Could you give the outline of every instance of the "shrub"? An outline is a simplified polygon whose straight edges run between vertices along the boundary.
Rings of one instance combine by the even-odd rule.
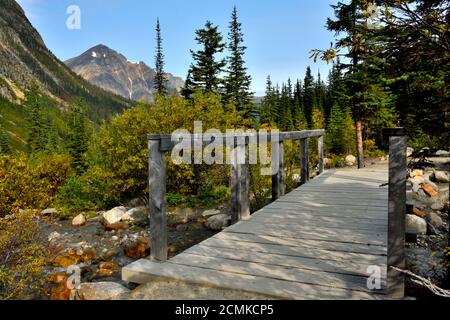
[[[43,246],[39,238],[39,228],[31,211],[20,213],[16,213],[13,219],[7,219],[0,218],[0,299],[14,299],[37,298],[33,295],[42,287],[43,280],[40,276],[45,260],[45,255]]]
[[[87,183],[77,176],[73,176],[67,180],[63,187],[59,190],[58,197],[56,202],[56,206],[59,210],[64,216],[70,216],[75,215],[81,211],[84,211],[90,209],[94,206],[90,198],[89,191]]]
[[[56,198],[59,189],[63,184],[65,180],[70,173],[70,161],[67,156],[50,153],[44,153],[36,155],[31,158],[22,152],[15,155],[0,156],[0,217],[12,213],[16,212],[20,209],[44,209],[50,205]]]

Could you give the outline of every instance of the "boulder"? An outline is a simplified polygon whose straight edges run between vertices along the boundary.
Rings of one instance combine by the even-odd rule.
[[[439,202],[436,202],[431,205],[431,209],[437,211],[442,211],[444,209],[445,205],[443,203]]]
[[[443,150],[439,150],[433,155],[440,157],[448,157],[450,156],[450,152]]]
[[[126,230],[128,228],[128,224],[125,222],[116,222],[118,223],[109,224],[105,224],[105,230],[108,231],[113,231]]]
[[[149,223],[149,209],[145,207],[138,207],[127,211],[123,216],[122,215],[121,221],[127,221],[135,223],[140,225],[144,225]]]
[[[93,283],[82,283],[80,287],[79,294],[82,300],[113,300],[120,295],[129,293],[131,291],[125,287],[120,284],[112,282],[97,282]]]
[[[443,225],[443,221],[441,217],[437,214],[433,212],[430,212],[426,214],[426,220],[433,226],[437,228],[439,228]]]
[[[72,226],[75,227],[80,227],[86,224],[86,218],[83,214],[79,214],[79,215],[75,217],[72,221]]]
[[[419,185],[425,182],[425,178],[422,176],[416,176],[412,178],[412,181],[417,184]]]
[[[423,176],[424,174],[424,170],[420,169],[414,169],[416,170],[412,170],[410,174],[410,177],[413,178],[417,176]]]
[[[422,189],[428,196],[433,198],[438,196],[438,191],[437,193],[436,188],[434,188],[432,184],[428,183],[424,183],[420,185]]]
[[[406,217],[406,232],[407,234],[420,235],[418,234],[425,235],[427,232],[427,225],[426,220],[415,215],[411,215],[407,214]]]
[[[123,247],[125,255],[131,258],[136,259],[142,258],[148,256],[150,253],[150,241],[148,238],[144,237],[141,236],[136,239],[131,239],[126,241]]]
[[[437,182],[442,183],[448,183],[450,182],[450,178],[448,173],[445,171],[436,171],[434,175],[434,178]]]
[[[122,217],[126,214],[127,210],[125,207],[116,207],[106,212],[102,213],[101,219],[103,224],[108,225],[110,225],[118,223],[122,221]]]
[[[228,226],[231,219],[231,217],[225,214],[217,214],[219,215],[212,216],[208,218],[208,219],[205,223],[205,227],[210,230],[217,231],[219,231]]]
[[[212,209],[214,210],[207,210],[202,213],[202,216],[205,217],[209,217],[221,214],[221,211],[216,209]]]
[[[426,214],[417,208],[414,207],[412,211],[413,211],[413,214],[423,219],[426,219],[427,215],[428,214]]]
[[[54,215],[58,213],[57,209],[53,208],[48,208],[44,210],[41,213],[41,215],[47,216],[52,215]]]

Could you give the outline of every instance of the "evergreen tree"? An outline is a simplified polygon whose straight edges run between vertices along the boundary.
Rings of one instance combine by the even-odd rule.
[[[154,88],[159,95],[164,96],[168,94],[167,85],[167,80],[166,75],[164,72],[164,57],[162,43],[161,31],[159,18],[158,17],[156,28],[156,46],[155,65],[155,69],[156,73],[154,81]]]
[[[44,150],[46,142],[45,136],[44,123],[42,112],[43,104],[42,106],[41,92],[38,85],[35,83],[33,83],[30,89],[26,94],[26,102],[25,107],[27,114],[28,131],[27,138],[27,143],[29,148],[31,152],[36,152]]]
[[[193,85],[191,70],[189,70],[186,78],[184,86],[181,90],[181,95],[186,99],[190,99],[190,98],[194,91],[193,89],[194,83]]]
[[[230,55],[228,59],[228,66],[227,75],[225,81],[227,100],[234,100],[238,110],[248,112],[251,106],[252,93],[250,92],[251,76],[247,74],[247,69],[245,66],[244,56],[246,48],[243,44],[243,34],[241,28],[241,23],[238,21],[237,10],[235,6],[232,13],[232,18],[229,27],[229,42],[228,47],[230,51]]]
[[[271,80],[270,76],[268,76],[266,82],[266,87],[265,96],[262,102],[261,123],[269,124],[272,125],[276,123],[277,114],[276,105],[276,99],[273,84]]]
[[[301,85],[300,80],[297,80],[297,82],[295,86],[294,94],[293,111],[293,118],[295,130],[305,130],[308,128],[308,124],[304,113],[304,110],[302,102],[302,89]]]
[[[316,100],[315,87],[314,78],[312,75],[311,69],[308,65],[306,72],[305,79],[304,78],[303,100],[305,116],[306,118],[308,123],[308,127],[312,128],[313,122],[312,115],[314,110],[316,106]]]
[[[282,87],[281,95],[279,103],[280,109],[280,119],[279,126],[281,130],[285,131],[289,131],[293,130],[294,126],[291,109],[291,103],[289,95],[289,90],[288,86],[283,84]]]
[[[86,125],[86,106],[84,100],[80,98],[76,98],[72,103],[69,110],[68,115],[68,128],[69,132],[67,140],[67,149],[72,159],[72,163],[78,174],[82,173],[86,167],[85,156],[88,146],[88,139]]]
[[[226,65],[226,60],[224,59],[216,60],[216,54],[222,53],[225,48],[225,44],[222,42],[223,38],[219,31],[217,26],[214,26],[210,21],[206,21],[205,27],[196,31],[196,41],[202,48],[195,52],[192,49],[191,52],[194,62],[190,67],[189,73],[191,76],[191,82],[189,90],[201,89],[210,92],[221,92],[222,90],[223,81],[220,77],[220,75]]]
[[[11,149],[9,140],[8,135],[2,126],[0,124],[0,155],[9,154],[11,153]]]
[[[335,154],[351,154],[353,150],[355,135],[353,120],[351,116],[351,111],[349,107],[342,108],[338,105],[334,104],[331,110],[330,116],[327,127],[326,134],[326,141],[329,147],[330,151]]]

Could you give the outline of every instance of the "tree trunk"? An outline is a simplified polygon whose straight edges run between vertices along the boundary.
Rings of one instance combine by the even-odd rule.
[[[357,148],[358,168],[360,169],[365,167],[364,162],[364,152],[363,143],[362,124],[362,120],[358,119],[357,121],[356,119],[356,130]]]

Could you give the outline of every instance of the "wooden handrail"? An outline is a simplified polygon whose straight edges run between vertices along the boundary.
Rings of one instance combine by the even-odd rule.
[[[324,171],[323,162],[323,137],[326,130],[308,130],[304,131],[280,132],[276,140],[272,141],[271,133],[252,135],[243,134],[237,135],[223,135],[224,146],[232,140],[233,145],[231,155],[232,159],[231,170],[231,194],[232,224],[250,217],[249,184],[249,145],[261,142],[272,142],[272,164],[275,168],[272,178],[272,201],[276,200],[285,194],[284,167],[284,141],[293,140],[301,140],[300,156],[301,160],[301,174],[302,184],[309,181],[309,138],[318,137],[319,175]],[[172,141],[172,135],[164,134],[148,135],[149,161],[149,196],[151,251],[151,259],[156,261],[163,262],[167,260],[167,228],[166,205],[166,162],[164,153],[172,150],[178,142]],[[191,138],[192,146],[198,144],[193,135],[176,135],[177,138]],[[214,141],[209,138],[202,137],[202,145],[207,145]],[[237,161],[238,154],[245,155],[245,163]]]

